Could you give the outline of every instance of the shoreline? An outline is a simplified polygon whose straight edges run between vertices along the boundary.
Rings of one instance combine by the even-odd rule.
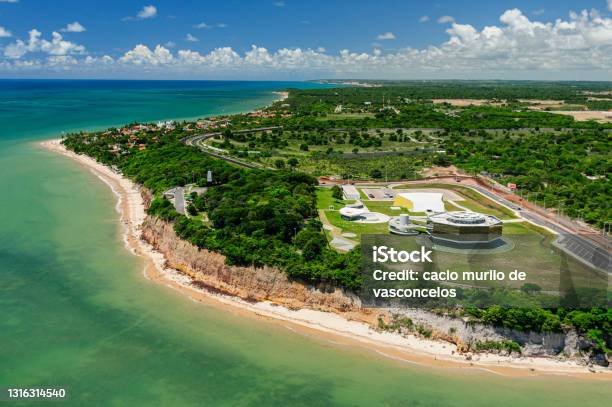
[[[562,361],[550,358],[515,357],[492,354],[475,354],[471,361],[456,353],[454,344],[420,338],[411,335],[404,337],[396,333],[378,332],[365,323],[347,320],[338,314],[307,309],[293,310],[267,302],[250,303],[235,297],[218,294],[193,286],[191,278],[180,272],[165,267],[165,257],[140,238],[140,227],[146,217],[145,205],[138,186],[109,168],[84,155],[78,155],[66,149],[57,138],[39,143],[43,148],[70,158],[89,170],[111,188],[117,199],[116,209],[119,213],[124,245],[134,254],[142,258],[144,263],[143,274],[147,279],[176,290],[195,301],[212,305],[234,313],[281,325],[297,333],[310,336],[334,345],[371,352],[399,362],[415,364],[430,368],[444,368],[467,369],[514,377],[550,375],[561,375],[591,379],[612,380],[612,372],[598,369],[596,375],[589,368],[572,361]]]

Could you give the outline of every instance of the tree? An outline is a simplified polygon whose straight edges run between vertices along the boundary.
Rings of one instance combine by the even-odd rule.
[[[337,185],[336,185],[332,187],[332,197],[339,200],[343,199],[343,193],[341,188]]]
[[[276,161],[275,159],[274,165],[277,167],[275,168],[281,169],[285,168],[285,161],[282,159],[278,159]]]
[[[309,147],[308,144],[304,143],[300,144],[300,150],[305,151],[309,151]]]
[[[188,213],[192,216],[196,216],[198,213],[197,209],[196,208],[193,204],[189,204],[187,208]]]
[[[381,170],[377,169],[373,169],[370,174],[371,177],[377,179],[378,179],[382,178],[382,174]]]
[[[299,162],[298,161],[295,157],[291,157],[287,162],[288,165],[293,169],[297,166]]]

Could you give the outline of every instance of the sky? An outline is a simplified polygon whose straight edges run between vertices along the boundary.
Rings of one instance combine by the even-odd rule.
[[[318,0],[204,1],[188,0],[102,1],[64,0],[0,0],[0,78],[246,79],[293,80],[329,78],[412,79],[495,79],[612,80],[612,0],[522,0],[478,1],[472,0],[404,1]]]

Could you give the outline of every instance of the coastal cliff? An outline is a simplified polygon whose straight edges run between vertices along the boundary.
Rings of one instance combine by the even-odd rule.
[[[585,351],[588,347],[584,339],[579,337],[573,330],[566,333],[552,333],[518,332],[440,315],[426,310],[374,310],[362,308],[358,297],[341,289],[323,289],[289,280],[285,273],[272,267],[255,268],[226,265],[224,255],[199,248],[177,236],[172,224],[155,217],[147,216],[141,227],[141,238],[164,256],[167,267],[177,270],[191,278],[194,286],[213,292],[236,297],[251,302],[265,301],[290,309],[308,309],[336,313],[347,319],[366,323],[378,330],[385,330],[380,325],[392,324],[398,315],[409,317],[415,326],[424,327],[432,333],[426,337],[453,343],[457,346],[457,352],[465,354],[467,360],[478,360],[477,353],[498,353],[502,355],[510,355],[507,349],[477,349],[475,343],[513,341],[521,347],[521,352],[513,355],[527,357],[551,357],[573,360],[585,365],[593,363],[606,366],[606,360],[595,360]],[[404,335],[412,334],[422,336],[419,330],[400,329],[395,332]],[[142,195],[147,205],[150,198],[146,192]]]
[[[308,308],[321,311],[353,314],[354,318],[361,314],[361,320],[371,323],[372,317],[360,307],[360,301],[356,296],[349,294],[338,288],[327,290],[320,289],[290,280],[284,273],[277,269],[270,267],[259,268],[231,266],[225,264],[225,257],[218,253],[199,248],[177,236],[171,224],[155,217],[148,216],[142,225],[142,238],[165,257],[168,267],[175,269],[191,277],[195,284],[211,291],[238,297],[248,301],[268,301],[292,309]]]

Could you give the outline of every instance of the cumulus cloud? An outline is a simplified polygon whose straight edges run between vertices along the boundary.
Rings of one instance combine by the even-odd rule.
[[[280,0],[273,3],[273,5],[277,7],[283,7],[285,6],[285,2],[282,0]]]
[[[443,24],[451,23],[455,22],[455,21],[454,17],[447,15],[446,15],[439,17],[438,20],[437,19],[438,23]]]
[[[144,6],[137,14],[137,17],[141,19],[147,19],[155,17],[157,14],[157,9],[155,6],[151,5],[146,5],[148,6]]]
[[[517,9],[509,9],[501,15],[498,23],[480,28],[461,22],[451,22],[446,29],[447,38],[444,42],[424,48],[405,48],[388,52],[375,49],[370,52],[357,52],[346,49],[331,55],[322,47],[316,49],[286,48],[271,50],[260,45],[254,45],[241,55],[229,47],[221,47],[204,54],[188,49],[170,51],[169,46],[158,45],[152,49],[141,43],[115,60],[77,57],[84,52],[84,48],[64,40],[55,32],[52,41],[45,41],[37,30],[32,30],[29,41],[18,40],[4,48],[4,55],[15,60],[10,66],[26,70],[23,56],[28,52],[43,51],[50,55],[64,55],[73,57],[64,59],[68,69],[79,69],[88,60],[89,66],[121,72],[141,73],[144,66],[147,72],[158,72],[161,76],[174,72],[199,76],[228,74],[242,77],[257,75],[272,77],[283,74],[299,77],[340,77],[425,78],[446,77],[469,78],[516,78],[575,79],[612,78],[612,19],[593,11],[570,13],[568,18],[548,22],[534,21]],[[39,69],[52,60],[42,60],[30,64],[30,69]],[[57,65],[63,60],[55,57],[52,62]]]
[[[6,46],[4,50],[5,57],[12,59],[18,59],[29,53],[34,53],[39,52],[48,54],[54,56],[63,56],[73,54],[85,54],[85,47],[63,39],[62,35],[57,32],[53,32],[51,41],[42,38],[42,33],[35,29],[29,31],[29,38],[27,42],[20,39]]]
[[[419,22],[424,23],[429,21],[430,19],[430,17],[426,15],[424,15],[419,18]]]
[[[211,26],[204,22],[194,25],[194,28],[202,29],[207,28],[212,28]]]
[[[377,40],[392,40],[396,38],[393,32],[384,32],[386,33],[382,33],[377,36]]]
[[[156,17],[158,12],[157,8],[153,5],[145,5],[147,6],[143,6],[141,10],[137,13],[135,17],[130,16],[122,18],[122,21],[139,20],[150,19]]]
[[[0,0],[0,2],[9,3],[16,3],[19,1],[17,0]]]
[[[185,41],[192,42],[198,42],[199,40],[198,38],[189,33],[188,33],[185,38]]]
[[[65,32],[71,32],[78,33],[86,31],[85,27],[80,24],[79,22],[75,21],[75,22],[67,24],[67,26],[66,27],[61,29],[60,31]]]
[[[217,23],[216,27],[217,26],[219,28],[226,28],[227,26],[227,24],[223,23]]]
[[[125,64],[132,64],[137,66],[144,65],[151,65],[168,64],[174,62],[174,57],[168,49],[158,44],[153,51],[143,44],[139,44],[131,50],[125,53],[118,61]]]
[[[8,30],[1,26],[0,27],[0,38],[4,38],[11,37],[12,35],[12,33]]]

